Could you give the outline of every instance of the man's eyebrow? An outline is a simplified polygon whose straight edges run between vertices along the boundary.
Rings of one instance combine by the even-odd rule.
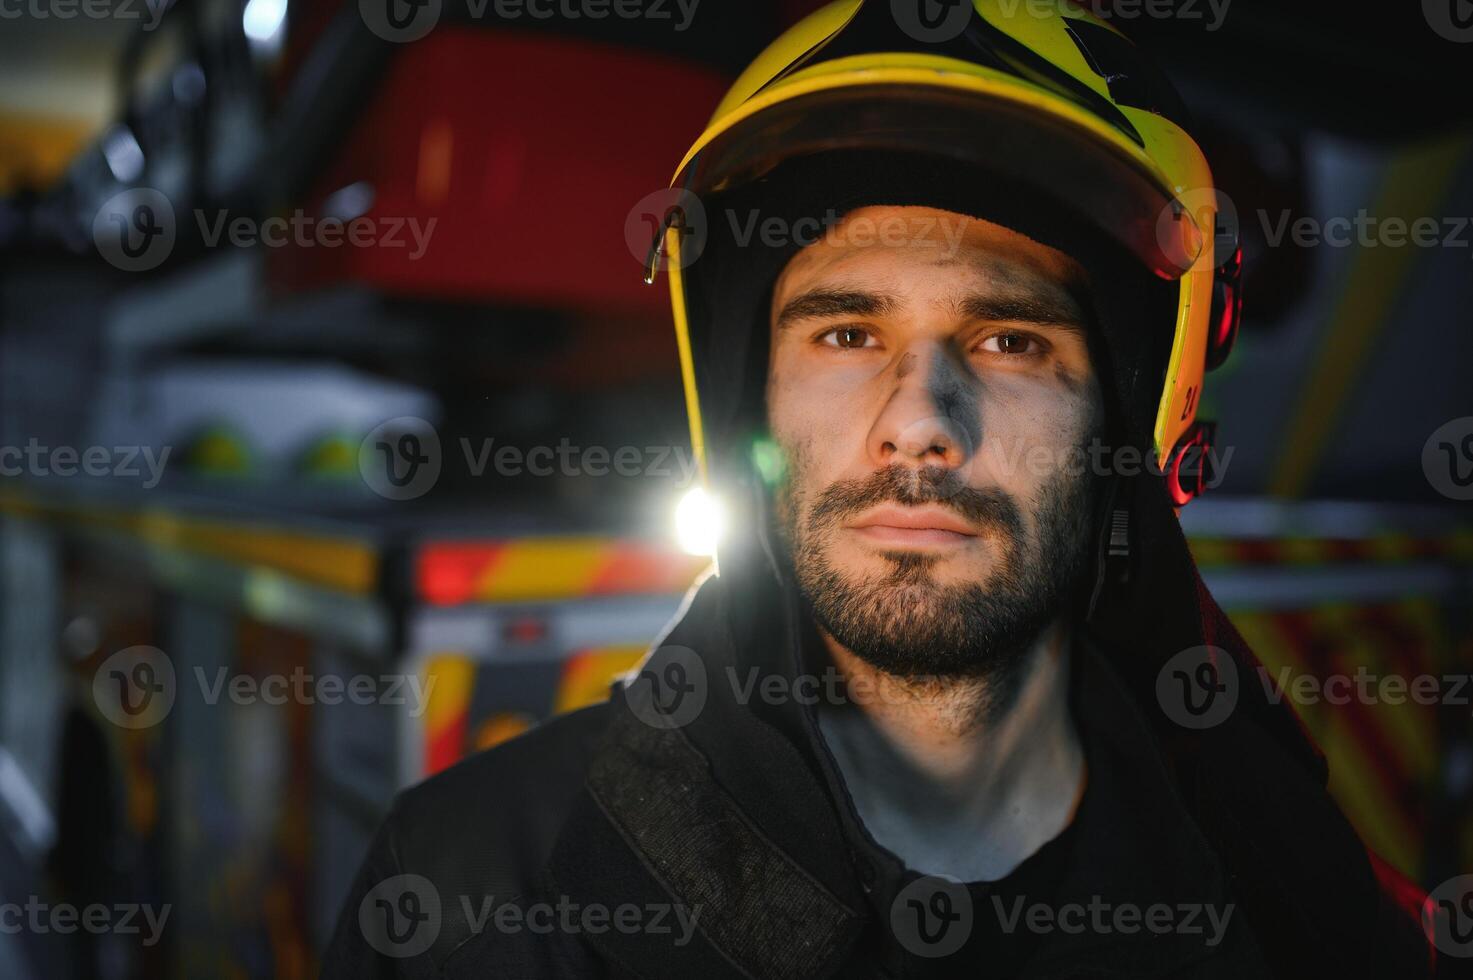
[[[854,290],[839,290],[815,289],[801,294],[788,301],[776,318],[776,328],[781,330],[800,320],[840,316],[860,316],[869,317],[884,316],[895,307],[895,299],[886,295]]]
[[[957,315],[974,320],[1030,323],[1078,331],[1084,329],[1084,313],[1077,303],[1066,297],[1057,297],[1031,293],[1006,295],[969,294],[957,301],[954,308]]]

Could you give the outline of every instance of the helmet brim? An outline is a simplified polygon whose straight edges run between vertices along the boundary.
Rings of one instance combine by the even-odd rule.
[[[1164,178],[1132,149],[1124,133],[1115,138],[1067,117],[1067,106],[1058,113],[1038,112],[1037,98],[1018,99],[1019,92],[986,92],[965,79],[937,85],[884,81],[845,80],[828,74],[822,86],[790,94],[757,112],[744,113],[704,139],[683,165],[673,185],[698,197],[722,193],[760,179],[785,161],[828,151],[869,150],[906,152],[953,161],[976,172],[978,180],[1001,179],[1064,207],[1121,247],[1161,279],[1178,279],[1192,266],[1202,250],[1204,236],[1189,212],[1181,207]]]

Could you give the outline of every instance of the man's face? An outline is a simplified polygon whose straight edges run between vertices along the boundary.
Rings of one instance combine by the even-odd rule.
[[[1101,432],[1103,398],[1086,342],[1085,274],[1069,257],[1006,228],[957,214],[918,207],[869,207],[852,212],[826,236],[794,256],[775,283],[767,403],[770,428],[790,464],[778,506],[801,586],[821,626],[848,649],[881,669],[904,676],[1006,675],[1041,629],[1060,614],[1087,556],[1093,483],[1081,451]]]

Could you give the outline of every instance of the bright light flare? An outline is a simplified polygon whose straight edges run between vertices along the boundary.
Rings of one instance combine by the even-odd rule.
[[[675,527],[678,544],[687,554],[715,557],[718,545],[725,528],[725,514],[719,500],[699,486],[688,491],[677,504],[675,515]]]
[[[263,55],[273,55],[279,50],[288,6],[287,0],[248,0],[242,15],[242,29],[254,50]]]

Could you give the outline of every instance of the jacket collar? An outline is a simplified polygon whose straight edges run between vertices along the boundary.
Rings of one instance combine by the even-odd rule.
[[[559,891],[583,903],[679,905],[698,919],[693,939],[677,945],[678,933],[604,934],[588,937],[605,955],[648,976],[820,976],[832,974],[850,957],[865,928],[888,929],[874,920],[856,866],[861,848],[845,829],[847,801],[810,712],[792,698],[763,698],[762,690],[790,690],[801,665],[799,609],[776,576],[764,583],[731,574],[704,582],[637,678],[616,694],[612,722],[592,763],[584,794],[559,838],[549,869]],[[1171,766],[1122,680],[1100,652],[1087,646],[1079,661],[1081,723],[1113,761],[1119,836],[1071,863],[1053,903],[1102,901],[1146,907],[1163,902],[1223,906],[1228,902],[1222,870],[1173,785]],[[1117,964],[1123,975],[1150,976],[1210,955],[1198,937],[1084,933],[1052,937],[1033,968],[1043,973],[1081,962]]]

